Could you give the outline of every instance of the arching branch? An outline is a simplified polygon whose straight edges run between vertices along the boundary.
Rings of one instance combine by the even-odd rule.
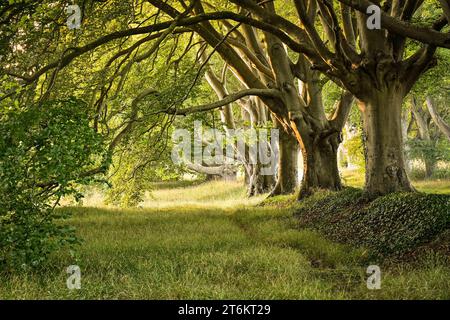
[[[393,17],[382,11],[381,14],[381,24],[383,28],[401,36],[417,40],[423,43],[435,46],[437,47],[450,48],[450,33],[442,33],[429,28],[419,27],[400,19]],[[366,14],[368,7],[375,4],[366,0],[338,0],[338,1],[347,5],[365,14]]]
[[[193,113],[205,112],[220,108],[248,96],[255,96],[276,99],[281,99],[281,96],[278,90],[274,89],[248,89],[229,95],[225,99],[212,103],[190,108],[186,108],[181,110],[171,109],[173,110],[167,110],[166,113],[186,116]]]
[[[450,140],[450,127],[442,118],[438,113],[431,97],[427,97],[426,101],[428,109],[433,120],[440,130],[442,132],[443,132],[446,137]]]

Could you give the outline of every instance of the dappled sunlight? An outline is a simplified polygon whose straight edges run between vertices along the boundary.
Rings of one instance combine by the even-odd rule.
[[[246,195],[246,190],[243,182],[219,181],[208,182],[195,186],[185,188],[167,189],[163,189],[155,190],[146,194],[146,200],[140,205],[144,208],[160,208],[175,207],[192,206],[200,208],[204,207],[213,208],[233,208],[243,206],[253,206],[261,202],[267,195],[263,195],[249,198]]]
[[[413,186],[420,192],[428,193],[445,194],[450,194],[450,179],[448,176],[441,179],[437,178],[424,180],[422,179],[414,179],[411,181]],[[344,185],[357,188],[362,188],[364,185],[364,173],[360,170],[342,170],[341,174]],[[445,169],[450,171],[447,166]]]
[[[107,0],[0,0],[0,253],[0,299],[16,299],[450,299],[450,0],[429,1],[277,0],[155,0],[141,1]],[[256,314],[238,306],[229,316]],[[187,306],[177,314],[189,315]]]
[[[202,208],[208,208],[229,209],[248,206],[255,206],[264,200],[268,194],[251,197],[247,197],[246,192],[246,187],[242,181],[209,181],[211,182],[195,183],[188,185],[181,183],[161,183],[155,184],[153,190],[145,192],[144,200],[137,207],[145,209],[147,208],[155,209],[189,207],[201,209]],[[86,207],[105,208],[116,207],[106,203],[104,194],[98,189],[93,188],[86,191],[85,196],[81,204]],[[64,206],[70,206],[75,204],[72,199],[67,199],[61,203]]]

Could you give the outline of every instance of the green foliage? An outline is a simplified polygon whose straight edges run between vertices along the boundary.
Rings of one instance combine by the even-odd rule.
[[[413,94],[421,99],[425,99],[427,96],[431,96],[439,100],[441,97],[444,101],[450,98],[450,94],[448,88],[450,84],[450,77],[448,71],[450,67],[450,54],[449,50],[443,49],[438,49],[436,54],[437,60],[437,66],[431,69],[424,74],[414,86],[412,90]],[[417,49],[417,46],[412,46],[412,49]]]
[[[296,210],[301,225],[314,228],[322,232],[334,240],[355,245],[368,247],[374,255],[384,256],[401,254],[414,249],[419,245],[429,242],[450,226],[450,197],[446,195],[432,195],[408,193],[404,194],[393,194],[379,198],[371,202],[367,202],[362,191],[358,189],[350,188],[338,193],[328,192],[318,193],[302,202]]]
[[[280,208],[286,208],[290,207],[294,204],[296,203],[297,197],[297,196],[293,194],[294,195],[281,195],[267,198],[259,205],[262,207],[266,207],[268,206]]]
[[[145,153],[140,152],[138,153],[129,153],[127,159],[123,159],[117,167],[113,166],[110,171],[114,173],[109,180],[111,186],[106,191],[106,203],[109,204],[124,207],[135,207],[145,200],[145,193],[152,191],[154,182],[161,181],[173,181],[180,178],[181,172],[179,172],[179,168],[174,165],[171,159],[166,157],[168,154],[163,154],[161,158],[151,162],[151,165],[140,165],[144,162],[149,160],[144,158],[143,162],[141,157],[146,156]]]
[[[359,131],[358,134],[344,141],[343,145],[345,149],[346,149],[348,153],[347,155],[349,159],[353,164],[357,165],[360,170],[364,170],[365,166],[365,160],[363,140],[362,141],[361,131]]]
[[[74,182],[87,182],[79,177],[97,161],[101,151],[101,141],[98,135],[90,129],[85,104],[80,101],[70,98],[65,100],[52,101],[22,109],[18,107],[3,108],[0,119],[0,134],[3,138],[0,142],[0,268],[14,268],[19,267],[25,269],[42,265],[50,253],[64,245],[73,245],[77,243],[73,229],[60,224],[59,220],[67,216],[55,213],[54,209],[61,197],[70,194],[77,194]]]
[[[118,205],[124,207],[134,207],[140,204],[144,199],[145,192],[152,190],[152,183],[159,181],[169,181],[179,179],[183,173],[180,168],[173,163],[171,156],[172,142],[166,137],[170,137],[171,128],[156,128],[143,134],[139,134],[131,135],[125,142],[123,146],[123,152],[113,157],[113,162],[110,170],[109,187],[106,193],[107,197],[105,201],[109,204]]]
[[[418,139],[410,140],[408,142],[409,149],[408,150],[408,154],[411,159],[418,159],[430,162],[435,164],[439,161],[450,162],[450,143],[446,140],[442,139],[440,140],[426,141]]]
[[[448,182],[450,179],[450,168],[448,164],[441,167],[435,167],[432,172],[432,176],[428,176],[429,173],[426,172],[426,168],[420,167],[413,168],[408,175],[410,178],[416,181],[415,183],[419,187],[424,184],[440,184],[438,183],[446,184],[447,188],[440,189],[434,190],[425,190],[429,193],[445,193],[442,191],[446,191],[450,190],[450,183]]]
[[[377,253],[382,254],[402,253],[415,248],[420,245],[430,241],[443,232],[450,226],[450,196],[442,195],[431,195],[407,193],[401,194],[393,194],[383,197],[377,199],[370,204],[367,209],[363,210],[354,218],[356,223],[355,225],[358,230],[360,242],[365,245],[374,249]]]
[[[77,263],[82,269],[82,290],[68,290],[64,285],[67,276],[62,271],[74,260],[66,254],[55,256],[51,268],[25,274],[9,274],[3,277],[0,287],[0,299],[450,299],[450,266],[448,258],[428,251],[414,263],[398,261],[382,264],[380,260],[370,260],[364,250],[332,242],[313,230],[299,229],[291,208],[280,209],[279,203],[290,201],[289,197],[274,198],[273,206],[249,207],[249,201],[245,196],[245,187],[236,183],[215,182],[188,187],[184,185],[160,184],[154,200],[147,209],[62,208],[58,210],[75,213],[69,223],[76,226],[85,243],[80,250]],[[367,277],[366,270],[369,264],[381,265],[382,273],[382,290],[366,290]],[[227,199],[240,202],[230,205],[209,199]],[[161,208],[157,202],[172,201],[170,208]],[[196,204],[185,203],[194,197],[199,200]]]

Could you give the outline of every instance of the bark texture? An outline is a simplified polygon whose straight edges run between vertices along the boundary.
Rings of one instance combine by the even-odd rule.
[[[299,199],[302,199],[310,195],[315,191],[322,189],[336,191],[341,190],[342,186],[337,161],[339,144],[341,143],[340,134],[335,133],[327,137],[321,138],[319,137],[305,143],[302,151],[304,162],[304,176],[299,195]]]
[[[426,101],[428,109],[433,120],[438,127],[439,129],[447,138],[450,142],[450,125],[447,124],[439,114],[436,109],[432,98],[431,97],[427,97]]]
[[[404,159],[401,109],[404,96],[404,91],[398,83],[392,83],[382,91],[373,90],[362,104],[363,106],[363,112],[365,139],[366,165],[366,191],[373,196],[382,195],[399,191],[414,191],[408,178]]]
[[[282,128],[279,128],[280,135],[279,146],[279,154],[278,169],[277,182],[270,196],[273,196],[291,194],[295,192],[299,183],[298,178],[299,150],[298,142],[293,135]]]

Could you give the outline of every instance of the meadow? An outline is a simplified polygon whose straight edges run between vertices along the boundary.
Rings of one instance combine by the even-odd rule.
[[[89,1],[11,0],[0,2],[0,245],[0,299],[412,299],[450,299],[450,1],[364,1],[252,1],[224,0],[162,1],[93,0]],[[381,288],[370,288],[370,270],[381,270]],[[70,288],[73,278],[81,279],[80,288]]]
[[[382,290],[368,290],[366,269],[371,264],[380,263],[369,259],[365,249],[331,242],[315,231],[299,228],[290,206],[271,205],[259,206],[264,197],[247,200],[242,184],[238,182],[210,182],[184,186],[158,184],[141,209],[127,209],[100,207],[67,207],[61,208],[74,214],[68,223],[75,226],[83,242],[75,252],[67,252],[53,256],[49,265],[40,271],[1,275],[0,299],[450,299],[450,268],[447,257],[437,253],[429,252],[413,261],[381,261],[382,279]],[[82,273],[82,290],[68,290],[66,284],[68,265],[79,265]],[[421,190],[440,188],[447,192],[442,186],[449,182],[436,181],[418,185]]]

